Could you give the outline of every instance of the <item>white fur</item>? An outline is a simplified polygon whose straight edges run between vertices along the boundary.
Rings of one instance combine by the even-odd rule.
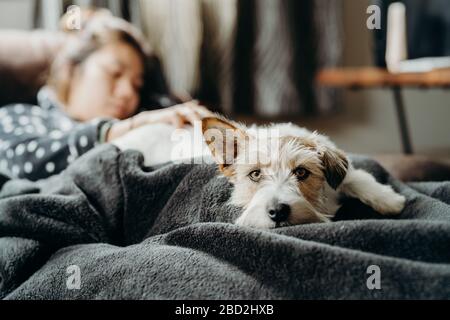
[[[405,198],[394,191],[391,186],[378,183],[371,174],[363,170],[351,168],[348,172],[341,186],[340,186],[339,191],[348,196],[356,198],[375,209],[378,213],[386,215],[399,213],[403,208],[405,204]]]
[[[323,183],[314,193],[318,199],[312,204],[299,189],[299,182],[292,173],[292,168],[306,164],[321,173],[324,169],[321,157],[321,150],[337,148],[327,137],[291,124],[280,124],[266,127],[254,127],[247,129],[242,126],[250,138],[244,152],[239,152],[234,165],[234,174],[229,178],[234,187],[230,203],[243,208],[243,212],[235,222],[237,225],[268,229],[281,226],[315,222],[326,222],[335,215],[340,206],[339,199],[341,195],[353,197],[372,207],[381,214],[399,214],[405,205],[405,198],[394,191],[391,186],[381,184],[369,173],[360,169],[355,169],[349,161],[346,175],[335,191],[323,177]],[[177,138],[173,127],[162,124],[141,127],[116,140],[114,144],[123,150],[134,149],[143,153],[146,166],[169,161],[183,161],[196,157],[201,161],[211,163],[213,159],[203,140],[199,126],[185,130],[185,140]],[[268,209],[272,203],[283,203],[290,206],[291,212],[287,221],[275,223],[267,216]],[[302,147],[295,144],[295,138],[306,138],[317,143],[317,149]],[[259,183],[249,180],[248,173],[256,168],[260,169],[264,178]],[[293,137],[292,143],[276,144],[284,137]],[[321,174],[316,174],[319,180]],[[173,152],[178,148],[178,152]],[[258,161],[253,161],[257,157]]]
[[[176,129],[172,126],[167,124],[150,124],[135,129],[113,141],[112,143],[122,150],[136,150],[141,152],[144,157],[144,165],[151,166],[171,161],[176,162],[191,163],[192,158],[203,163],[213,163],[209,150],[204,143],[200,127],[198,123],[193,127],[186,127],[182,129]]]

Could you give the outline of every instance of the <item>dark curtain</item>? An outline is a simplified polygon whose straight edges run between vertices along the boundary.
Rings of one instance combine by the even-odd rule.
[[[263,0],[242,0],[237,2],[236,30],[233,45],[231,71],[232,90],[228,93],[232,95],[232,106],[222,104],[222,109],[232,114],[248,114],[271,118],[295,116],[309,114],[321,114],[335,110],[339,102],[339,96],[336,90],[317,87],[314,80],[317,70],[324,67],[335,67],[339,65],[341,58],[342,27],[341,22],[341,1],[313,0],[305,1],[287,0],[283,1]],[[220,103],[221,89],[217,87],[219,73],[209,70],[203,71],[200,95],[206,99],[213,99],[212,104]],[[203,55],[208,54],[208,38],[204,48]]]

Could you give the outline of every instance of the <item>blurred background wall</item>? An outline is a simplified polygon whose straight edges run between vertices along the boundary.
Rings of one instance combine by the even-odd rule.
[[[23,29],[31,29],[33,24],[32,13],[33,8],[32,1],[28,0],[0,0],[0,28]]]
[[[312,129],[316,129],[328,135],[345,150],[352,152],[375,154],[376,153],[401,153],[401,147],[395,111],[391,92],[387,90],[375,89],[358,91],[343,91],[342,104],[337,112],[317,117],[303,116],[291,120]],[[445,91],[440,89],[424,90],[409,89],[404,91],[405,105],[415,151],[420,154],[428,154],[438,156],[450,156],[450,90]],[[344,38],[342,62],[343,66],[358,66],[373,65],[372,36],[366,26],[367,15],[366,10],[370,0],[347,0],[341,2],[342,9]],[[34,5],[34,0],[0,0],[0,28],[31,29],[33,25]],[[258,120],[257,117],[246,116],[242,119]]]

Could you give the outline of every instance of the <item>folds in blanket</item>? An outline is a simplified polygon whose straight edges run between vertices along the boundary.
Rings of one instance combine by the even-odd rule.
[[[443,245],[437,246],[435,251],[428,252],[428,248],[435,245],[437,241],[449,241],[450,226],[409,221],[356,221],[325,224],[304,225],[267,231],[241,227],[223,223],[205,223],[192,225],[149,238],[136,245],[121,247],[105,244],[93,244],[73,246],[59,250],[44,266],[9,295],[7,299],[226,299],[442,299],[450,298],[450,258]],[[67,279],[66,266],[77,264],[81,271],[81,286],[79,290],[67,290],[65,283]],[[381,290],[372,290],[367,287],[368,269],[372,265],[378,265],[381,271]],[[410,233],[417,235],[409,242],[397,241]]]
[[[38,286],[49,279],[62,280],[68,264],[81,264],[81,270],[91,272],[79,297],[130,298],[412,298],[449,297],[450,257],[445,252],[449,244],[450,212],[448,202],[432,198],[434,184],[414,189],[393,179],[376,163],[365,158],[352,157],[354,165],[370,171],[380,182],[389,183],[409,199],[405,211],[398,219],[347,221],[323,224],[302,225],[266,231],[239,227],[229,223],[239,214],[239,209],[229,206],[230,186],[226,179],[217,177],[215,166],[169,164],[156,169],[144,167],[142,155],[134,151],[120,152],[109,144],[94,149],[77,160],[62,174],[41,182],[8,181],[0,192],[0,249],[4,294],[11,292],[8,298],[42,297],[63,298],[71,297],[75,293],[59,292],[61,283],[46,287]],[[384,291],[370,293],[365,285],[367,264],[379,264],[383,273]],[[345,202],[341,214],[342,220],[354,215],[355,220],[365,207],[357,202]],[[440,191],[441,198],[448,193]]]

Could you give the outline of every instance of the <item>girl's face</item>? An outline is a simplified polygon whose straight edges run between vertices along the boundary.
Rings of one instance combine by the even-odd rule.
[[[135,113],[138,107],[140,90],[143,82],[143,77],[144,65],[141,57],[133,47],[123,42],[118,41],[105,46],[91,54],[86,60],[75,68],[71,82],[70,87],[67,105],[67,111],[70,116],[79,121],[85,121],[100,117],[112,117],[118,119],[124,119],[129,117]]]

